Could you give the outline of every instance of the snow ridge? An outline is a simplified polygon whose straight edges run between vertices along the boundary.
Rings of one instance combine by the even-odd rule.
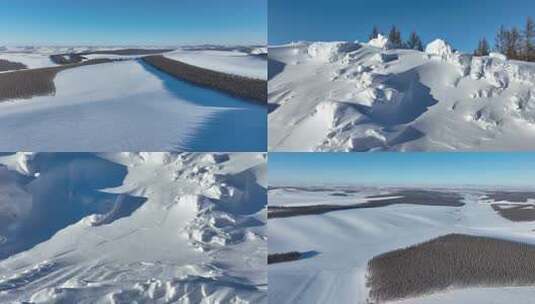
[[[531,88],[535,85],[535,64],[508,60],[502,54],[493,53],[488,56],[479,57],[457,51],[444,40],[438,39],[426,45],[425,52],[401,49],[390,49],[386,38],[381,36],[367,43],[345,42],[309,42],[270,47],[270,60],[278,63],[279,71],[269,83],[269,103],[272,110],[269,116],[269,149],[276,151],[289,151],[304,150],[313,151],[428,150],[524,150],[533,148],[534,130],[533,93]]]

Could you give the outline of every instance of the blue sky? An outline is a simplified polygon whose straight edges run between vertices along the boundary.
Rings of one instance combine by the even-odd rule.
[[[354,40],[367,41],[368,36],[374,24],[378,26],[383,32],[387,32],[394,23],[400,28],[405,40],[411,31],[419,33],[424,43],[439,37],[446,39],[457,49],[465,51],[472,51],[476,46],[479,39],[484,36],[493,44],[496,31],[501,24],[508,26],[523,25],[526,17],[530,14],[535,18],[535,0],[516,0],[512,1],[496,0],[452,0],[442,1],[420,0],[380,0],[269,0],[269,42],[274,45],[291,41],[306,40],[312,41],[323,40]]]
[[[70,45],[74,44],[105,45],[131,45],[142,44],[165,45],[215,43],[213,44],[250,44],[265,43],[267,36],[267,0],[17,0],[11,1],[3,0],[0,9],[0,44],[21,45]]]
[[[270,185],[311,185],[334,184],[346,185],[350,184],[365,185],[487,185],[510,186],[534,186],[535,176],[535,153],[269,153],[268,172]]]

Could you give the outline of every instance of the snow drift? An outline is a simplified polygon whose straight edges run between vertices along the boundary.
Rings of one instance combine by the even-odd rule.
[[[504,59],[503,55],[495,53],[482,57],[473,56],[456,51],[445,41],[438,39],[428,44],[423,52],[415,50],[391,49],[386,38],[381,36],[366,43],[342,42],[306,42],[270,47],[269,114],[269,149],[275,151],[360,151],[381,150],[410,151],[530,150],[534,148],[535,131],[533,105],[533,86],[535,82],[535,64]]]
[[[0,156],[0,302],[62,303],[266,303],[266,240],[264,207],[266,203],[265,155],[250,153],[235,154],[139,153],[91,154],[86,153],[46,154],[18,154]]]

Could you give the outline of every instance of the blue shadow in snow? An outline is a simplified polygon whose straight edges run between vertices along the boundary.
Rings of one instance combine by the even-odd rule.
[[[138,59],[139,64],[147,71],[160,79],[167,90],[175,96],[201,106],[227,108],[228,110],[219,112],[203,125],[199,133],[182,146],[176,145],[176,150],[185,151],[194,151],[213,152],[220,151],[231,152],[240,151],[244,152],[267,151],[267,111],[265,106],[257,104],[253,101],[248,101],[204,87],[195,85],[178,79],[159,70]]]
[[[15,232],[5,231],[0,231],[7,235],[7,241],[0,245],[0,259],[27,250],[40,243],[49,239],[57,232],[91,214],[99,214],[103,216],[103,220],[93,225],[102,225],[110,223],[119,218],[129,216],[145,202],[145,198],[121,194],[115,194],[103,192],[99,189],[121,186],[127,173],[127,167],[117,164],[88,153],[45,153],[37,155],[31,162],[31,168],[41,175],[21,184],[32,197],[32,208],[29,214],[19,223]],[[10,173],[21,175],[14,171]]]

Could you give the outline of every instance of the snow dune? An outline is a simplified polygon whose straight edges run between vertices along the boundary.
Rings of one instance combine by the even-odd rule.
[[[412,151],[531,150],[535,139],[535,94],[532,89],[535,82],[535,64],[506,60],[499,53],[481,58],[457,52],[443,40],[436,40],[428,45],[425,52],[391,49],[387,40],[382,37],[368,43],[346,42],[304,42],[270,47],[269,54],[270,80],[268,86],[269,118],[269,149],[275,151],[375,151],[379,150]]]
[[[229,154],[176,153],[46,154],[19,154],[0,156],[0,178],[4,181],[4,173],[9,173],[11,180],[0,185],[15,195],[16,200],[0,197],[0,217],[13,215],[12,210],[18,210],[9,228],[0,225],[0,253],[9,245],[19,244],[16,251],[0,257],[0,302],[71,303],[266,303],[266,240],[264,207],[266,202],[265,155],[254,153]],[[35,242],[24,231],[36,230],[53,232]],[[128,195],[143,198],[139,205],[125,200]],[[129,212],[116,212],[120,208]]]
[[[262,151],[265,146],[266,126],[264,108],[226,95],[179,81],[138,61],[127,61],[87,66],[61,71],[55,78],[56,96],[35,97],[28,101],[0,102],[0,149],[6,151],[134,151],[145,150],[158,151],[181,150],[212,151]]]

